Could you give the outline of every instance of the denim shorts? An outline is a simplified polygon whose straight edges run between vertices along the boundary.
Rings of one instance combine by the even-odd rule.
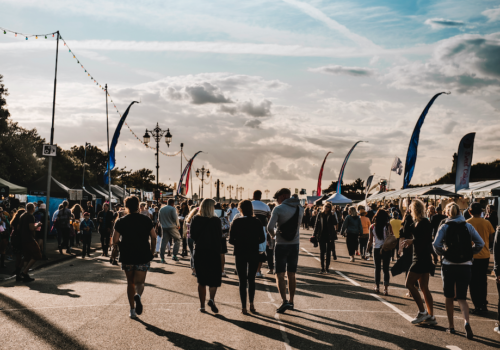
[[[299,252],[299,244],[277,244],[274,249],[275,267],[275,272],[278,273],[290,272],[294,273],[297,271]]]
[[[122,264],[122,268],[120,268],[124,271],[148,271],[150,267],[150,263],[145,263],[147,264],[134,265],[130,265]]]
[[[452,265],[442,264],[442,273],[443,289],[445,298],[455,298],[455,297],[459,300],[466,300],[468,288],[471,280],[471,265]],[[454,294],[456,289],[456,295]]]

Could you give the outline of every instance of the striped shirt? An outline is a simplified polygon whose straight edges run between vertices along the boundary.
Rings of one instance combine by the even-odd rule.
[[[254,214],[261,222],[263,225],[267,227],[268,221],[270,217],[270,209],[267,204],[259,200],[253,200],[252,203]]]

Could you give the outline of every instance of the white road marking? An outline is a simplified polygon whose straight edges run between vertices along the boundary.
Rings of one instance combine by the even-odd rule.
[[[354,285],[357,286],[362,286],[357,282],[355,281],[343,274],[343,273],[339,271],[334,271],[338,274]]]
[[[383,303],[387,306],[392,309],[403,317],[407,320],[411,322],[414,319],[399,309],[395,306],[385,300],[379,296],[375,294],[369,294],[372,296]]]
[[[460,350],[462,349],[456,346],[451,345],[447,345],[446,348],[453,350]]]
[[[302,308],[299,310],[304,311],[314,311],[341,312],[350,312],[369,313],[395,313],[392,311],[375,311],[357,310],[345,310],[327,309],[302,309]]]
[[[286,329],[283,324],[283,323],[280,319],[280,314],[276,313],[275,314],[275,318],[279,323],[280,332],[282,336],[284,344],[286,350],[292,350],[286,331]],[[274,303],[275,299],[273,298],[269,288],[269,281],[265,280],[264,283],[266,287],[267,294],[270,300],[272,305],[273,305],[277,308],[280,306]]]
[[[321,262],[321,260],[311,253],[305,249],[304,248],[300,248],[308,254],[315,258],[317,261]]]

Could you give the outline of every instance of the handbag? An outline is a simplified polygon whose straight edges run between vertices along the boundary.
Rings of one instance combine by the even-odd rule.
[[[309,241],[311,242],[309,243],[312,243],[314,247],[318,247],[318,241],[316,236],[311,236]]]
[[[388,228],[389,233],[385,239],[383,244],[382,246],[382,250],[385,251],[391,251],[397,247],[397,239],[394,235],[392,230],[392,226],[389,225]]]

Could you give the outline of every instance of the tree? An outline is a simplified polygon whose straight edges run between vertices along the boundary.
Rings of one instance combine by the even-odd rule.
[[[342,180],[341,187],[341,192],[344,194],[364,194],[365,189],[364,182],[364,181],[359,178],[353,182],[349,184],[345,184]],[[328,188],[323,191],[326,193],[336,192],[337,188],[337,185],[338,181],[332,181],[332,182]]]

